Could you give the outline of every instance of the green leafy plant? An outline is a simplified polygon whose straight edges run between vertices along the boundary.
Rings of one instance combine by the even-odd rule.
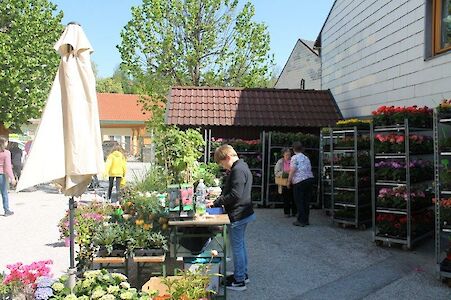
[[[201,133],[196,129],[188,129],[185,131],[181,130],[175,126],[163,126],[155,132],[154,140],[156,147],[156,156],[157,164],[165,169],[167,176],[165,179],[167,185],[175,183],[175,184],[184,183],[193,183],[193,175],[197,167],[197,162],[203,154],[204,141]]]
[[[220,177],[220,167],[218,164],[214,163],[210,163],[206,164],[204,163],[200,163],[193,175],[193,179],[196,183],[199,179],[203,179],[206,186],[217,186],[218,184],[218,179],[216,178]]]
[[[168,174],[165,168],[157,165],[153,165],[145,172],[144,176],[140,176],[137,174],[133,174],[134,178],[131,187],[134,190],[144,192],[148,191],[152,191],[165,192],[167,187],[166,177],[168,179]],[[122,195],[125,196],[127,195]]]
[[[115,300],[116,299],[145,300],[151,300],[151,295],[144,292],[139,292],[136,288],[132,288],[128,282],[125,275],[118,273],[110,273],[106,270],[102,270],[88,271],[84,272],[83,277],[77,281],[72,294],[65,286],[67,286],[67,276],[62,277],[52,285],[53,295],[50,299],[60,300],[65,299],[65,300],[80,299],[84,300],[95,299]]]
[[[93,236],[92,241],[94,246],[97,247],[105,248],[108,255],[111,254],[115,245],[121,245],[126,246],[124,242],[126,242],[122,238],[122,233],[124,228],[118,224],[109,223],[107,224],[103,224],[98,226]]]

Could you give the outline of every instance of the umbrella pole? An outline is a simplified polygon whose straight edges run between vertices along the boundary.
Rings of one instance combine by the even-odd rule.
[[[68,270],[69,279],[68,284],[68,286],[71,290],[72,291],[75,285],[76,278],[75,259],[75,252],[74,245],[75,247],[74,239],[75,241],[74,226],[74,212],[76,207],[74,199],[74,197],[70,197],[69,200],[69,221],[70,243],[70,266]]]

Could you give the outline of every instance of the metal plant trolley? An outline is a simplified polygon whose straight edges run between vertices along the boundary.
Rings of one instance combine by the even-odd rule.
[[[389,247],[393,244],[401,245],[404,250],[411,249],[413,245],[433,234],[433,225],[424,221],[427,215],[432,214],[432,149],[427,153],[414,153],[411,138],[418,135],[430,136],[433,128],[417,128],[409,126],[409,121],[406,117],[403,124],[399,124],[388,126],[379,126],[371,125],[371,190],[373,213],[372,212],[373,240],[377,245],[387,244]],[[403,140],[404,144],[399,144],[401,148],[397,152],[391,151],[378,151],[375,146],[377,135],[388,135],[393,134]],[[404,207],[388,207],[380,203],[380,194],[386,191],[401,191],[405,201],[401,202]],[[385,168],[390,176],[394,174],[402,174],[402,179],[382,178],[377,173],[383,163],[390,164],[394,167]],[[425,163],[430,163],[431,169],[427,171],[423,167],[415,169],[415,163],[418,159]],[[422,203],[414,197],[412,193],[418,193],[422,191],[428,195]]]
[[[277,186],[275,183],[274,168],[278,160],[282,157],[281,152],[284,148],[292,148],[292,143],[296,140],[293,140],[283,145],[274,140],[274,134],[283,135],[288,135],[293,133],[268,132],[268,137],[267,139],[268,143],[266,157],[266,198],[266,205],[270,205],[274,206],[282,203],[277,193]],[[320,168],[319,157],[319,148],[313,147],[305,147],[305,151],[311,162],[313,175],[317,181],[317,185],[314,186],[315,193],[319,190],[320,180],[319,172]],[[310,205],[320,209],[321,205],[320,199],[317,194],[313,194]]]
[[[260,150],[255,150],[243,151],[235,149],[239,157],[249,164],[250,169],[253,175],[253,181],[251,198],[253,203],[259,205],[264,206],[265,179],[264,181],[265,175],[265,143],[266,145],[265,139],[266,135],[264,130],[260,135]],[[208,132],[206,132],[205,137],[208,138],[208,144],[206,148],[206,153],[209,153],[207,162],[212,162],[215,160],[213,159],[215,148],[211,146],[213,142],[213,138],[211,135],[211,130]],[[260,159],[260,163],[256,164],[251,164],[251,160],[255,160]],[[223,143],[227,143],[229,141],[224,139]]]
[[[447,202],[451,197],[451,144],[448,142],[451,141],[451,113],[440,113],[436,111],[434,113],[434,155],[435,195],[435,222],[436,228],[435,243],[437,271],[441,279],[451,278],[451,201]]]
[[[369,127],[365,129],[360,129],[356,126],[351,127],[341,127],[331,128],[331,139],[336,142],[330,144],[331,158],[330,163],[331,182],[332,222],[345,226],[350,225],[362,229],[366,229],[367,225],[371,223],[371,202],[369,182],[370,180],[370,161],[369,154],[370,144],[369,140],[370,136]]]
[[[333,158],[331,150],[331,145],[333,142],[332,134],[332,130],[330,127],[326,127],[321,130],[320,137],[319,170],[319,178],[320,182],[318,192],[318,200],[322,205],[323,210],[325,211],[327,215],[331,214],[332,208],[332,189],[331,184],[332,180],[331,175],[331,161]]]

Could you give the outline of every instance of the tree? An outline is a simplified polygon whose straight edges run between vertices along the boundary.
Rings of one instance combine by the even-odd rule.
[[[121,82],[117,80],[113,77],[109,77],[107,78],[97,79],[96,84],[96,91],[100,93],[124,93]]]
[[[238,12],[238,0],[143,0],[143,5],[132,8],[132,18],[121,32],[122,43],[118,47],[122,60],[121,66],[132,78],[138,93],[148,95],[141,99],[144,109],[151,112],[152,118],[149,127],[156,135],[163,118],[164,106],[170,85],[263,87],[268,85],[271,76],[270,72],[273,64],[273,56],[269,54],[270,40],[266,25],[253,21],[255,10],[251,3],[246,3],[240,12]]]
[[[127,73],[118,66],[115,70],[112,77],[102,78],[98,78],[96,82],[96,88],[97,92],[106,93],[116,93],[135,94],[139,92],[134,82]]]
[[[63,29],[61,22],[63,14],[57,11],[57,7],[47,0],[1,0],[0,5],[0,127],[5,127],[11,130],[17,130],[31,118],[38,118],[45,102],[59,63],[59,57],[53,48]]]
[[[246,3],[241,11],[237,13],[238,0],[143,0],[142,6],[132,7],[132,18],[121,32],[122,43],[118,47],[122,60],[122,67],[149,90],[149,83],[153,84],[207,86],[225,86],[262,87],[267,85],[273,60],[270,54],[269,36],[266,25],[251,20],[255,14],[254,6],[250,3]]]

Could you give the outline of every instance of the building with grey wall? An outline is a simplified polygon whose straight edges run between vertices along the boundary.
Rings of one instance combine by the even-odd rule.
[[[301,88],[306,89],[321,89],[321,72],[320,59],[316,50],[313,50],[313,46],[314,42],[300,39],[298,39],[274,87],[277,88],[282,88],[297,89]]]
[[[408,106],[416,104],[434,107],[444,98],[451,98],[451,15],[451,1],[437,0],[400,0],[394,1],[382,0],[336,0],[314,45],[320,49],[321,67],[321,88],[331,90],[344,117],[361,116],[369,115],[373,110],[382,105]],[[440,12],[434,11],[439,7]]]

